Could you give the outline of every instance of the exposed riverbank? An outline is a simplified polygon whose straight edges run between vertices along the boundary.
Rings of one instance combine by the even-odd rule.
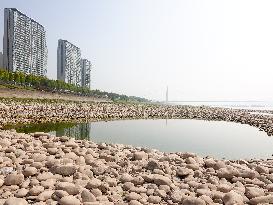
[[[13,89],[2,87],[0,85],[0,98],[14,98],[21,99],[19,98],[38,99],[58,100],[78,101],[93,102],[105,102],[110,101],[108,102],[112,101],[106,98],[99,98],[91,97],[79,96],[70,94],[66,94],[62,93],[63,94],[49,92],[43,91],[34,90],[26,89]]]
[[[0,130],[0,204],[13,205],[35,204],[39,205],[48,204],[74,205],[109,204],[197,204],[273,204],[273,159],[263,160],[218,160],[211,158],[203,158],[191,153],[166,153],[155,150],[116,144],[99,144],[88,141],[76,140],[65,137],[55,137],[45,133],[25,134],[16,132],[12,130]],[[0,122],[3,127],[8,124],[23,123],[78,121],[151,118],[179,118],[211,120],[236,122],[251,125],[267,132],[268,136],[272,134],[272,117],[268,115],[252,114],[245,110],[238,110],[203,107],[123,104],[111,103],[89,103],[50,101],[17,101],[5,99],[0,102]]]
[[[45,133],[36,133],[31,135],[19,133],[12,131],[0,131],[1,140],[0,187],[1,204],[9,205],[42,204],[78,205],[103,204],[222,204],[264,204],[273,203],[273,167],[273,160],[234,161],[224,160],[217,160],[210,158],[202,158],[192,153],[165,153],[153,150],[122,145],[106,144],[97,144],[93,142],[70,139],[66,137],[60,137],[51,136]]]
[[[11,124],[41,123],[52,122],[95,121],[102,120],[135,119],[157,118],[180,119],[195,119],[219,121],[225,121],[246,124],[256,127],[265,132],[270,136],[273,134],[273,116],[259,114],[258,112],[253,114],[253,110],[246,110],[222,108],[218,108],[199,106],[175,106],[146,104],[131,104],[102,102],[76,102],[49,100],[23,100],[1,99],[0,104],[0,126]]]

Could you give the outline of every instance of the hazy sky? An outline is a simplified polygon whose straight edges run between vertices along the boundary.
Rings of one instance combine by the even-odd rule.
[[[46,28],[49,57],[48,62],[48,77],[56,79],[57,43],[58,38],[66,39],[81,48],[83,57],[91,60],[94,66],[92,73],[92,88],[138,96],[142,96],[151,99],[164,100],[166,87],[169,86],[169,100],[273,100],[273,1],[269,0],[205,0],[76,0],[0,0],[0,36],[3,36],[3,9],[7,7],[14,7],[41,23]]]

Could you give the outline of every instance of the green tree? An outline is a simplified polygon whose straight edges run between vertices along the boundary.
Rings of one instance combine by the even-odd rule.
[[[32,86],[32,79],[30,74],[28,74],[27,76],[26,74],[25,80],[25,84],[28,86]]]
[[[13,79],[15,83],[15,84],[19,84],[20,82],[20,76],[19,72],[14,72],[13,75]]]
[[[26,74],[21,72],[19,73],[20,79],[20,83],[21,85],[25,85]]]
[[[11,83],[13,83],[14,79],[14,74],[11,72],[9,72],[8,75],[8,81]]]

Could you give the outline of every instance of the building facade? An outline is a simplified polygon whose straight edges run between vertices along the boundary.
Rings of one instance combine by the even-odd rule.
[[[66,40],[59,39],[58,43],[57,56],[57,79],[77,86],[81,86],[82,84],[82,80],[81,82],[82,77],[81,68],[81,53],[80,48],[79,48]]]
[[[82,85],[83,87],[87,87],[90,88],[91,84],[91,71],[92,65],[90,61],[86,59],[81,59],[81,63],[82,79]]]
[[[3,61],[3,54],[4,53],[0,52],[0,69],[3,68],[4,68]]]
[[[40,24],[26,15],[14,8],[5,8],[4,13],[4,28],[3,51],[3,58],[4,68],[12,72],[18,71],[23,72],[28,74],[32,74],[40,76],[45,76],[47,71],[47,56],[46,33],[44,27]]]

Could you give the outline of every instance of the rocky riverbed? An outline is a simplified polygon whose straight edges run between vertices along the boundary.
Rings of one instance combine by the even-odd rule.
[[[158,118],[181,119],[195,119],[219,121],[226,121],[247,124],[256,127],[265,132],[270,136],[273,134],[273,115],[263,115],[258,113],[253,114],[251,110],[246,110],[222,108],[217,108],[201,106],[173,106],[165,105],[143,104],[106,103],[104,102],[93,103],[79,102],[57,101],[41,100],[23,100],[1,99],[0,102],[0,126],[11,124],[41,123],[52,122],[91,121],[106,120],[132,119]],[[267,113],[271,111],[263,111]]]
[[[68,205],[127,204],[131,205],[146,204],[182,204],[186,205],[225,204],[273,204],[273,159],[262,160],[219,160],[207,157],[203,158],[192,153],[166,153],[155,150],[118,144],[99,144],[89,141],[76,140],[65,136],[61,137],[52,136],[46,133],[36,133],[30,134],[18,133],[14,130],[0,130],[0,205],[24,205],[28,204],[45,205]],[[255,126],[271,135],[272,131],[272,116],[257,113],[253,114],[249,111],[204,107],[123,104],[111,103],[84,103],[52,101],[35,101],[1,100],[0,107],[0,123],[3,127],[8,124],[23,123],[104,120],[146,118],[180,118],[231,121]]]
[[[136,205],[141,204],[182,204],[186,205],[225,204],[273,204],[273,160],[254,160],[250,161],[240,160],[235,161],[223,160],[218,160],[211,158],[203,158],[191,153],[165,153],[155,150],[116,144],[97,144],[93,142],[76,140],[66,137],[57,137],[44,133],[25,134],[10,130],[1,130],[0,135],[0,194],[1,198],[0,204],[9,205],[19,205],[34,204],[38,205],[51,204],[69,205],[122,204]]]

